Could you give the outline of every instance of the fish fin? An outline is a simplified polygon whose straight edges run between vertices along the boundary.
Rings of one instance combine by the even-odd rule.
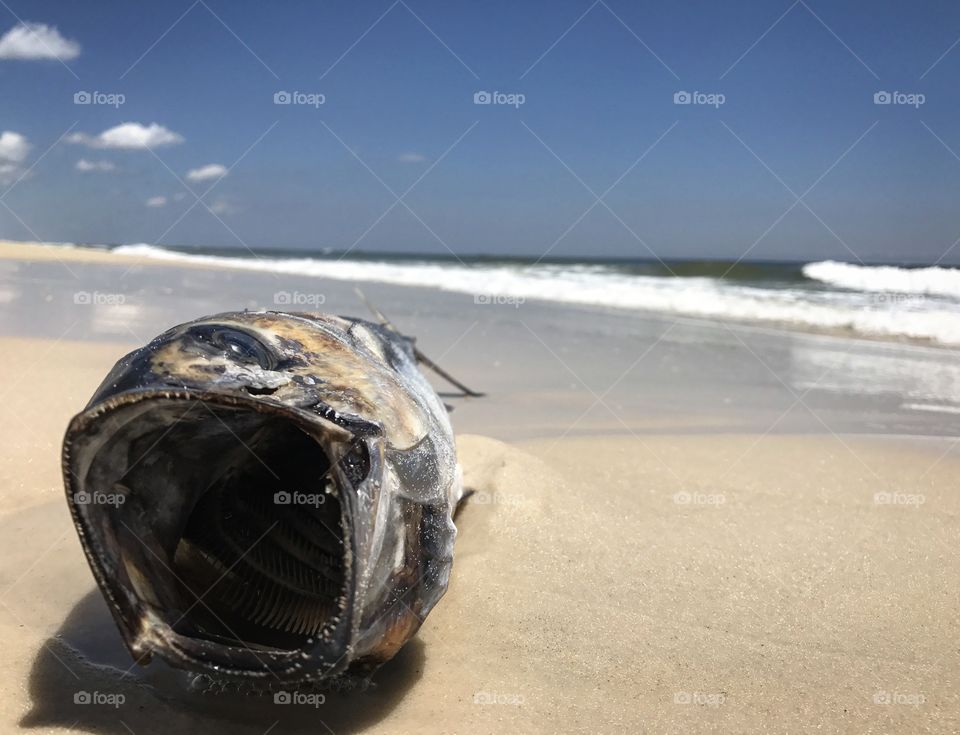
[[[400,335],[400,333],[388,318],[374,305],[370,301],[359,287],[354,287],[354,291],[357,295],[360,298],[382,326]],[[414,338],[404,337],[412,342],[416,340]]]
[[[454,378],[429,358],[418,348],[414,346],[414,353],[417,360],[446,381],[460,390],[465,397],[485,397],[484,393],[475,391],[469,388],[464,384]]]
[[[359,288],[355,286],[354,291],[370,310],[383,327],[408,340],[413,350],[416,361],[424,365],[446,381],[461,391],[462,395],[466,397],[485,397],[484,393],[472,390],[449,374],[422,352],[415,344],[415,339],[402,334],[382,312],[370,302]]]

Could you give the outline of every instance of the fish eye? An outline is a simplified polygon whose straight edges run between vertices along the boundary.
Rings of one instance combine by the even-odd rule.
[[[202,343],[210,345],[223,351],[233,360],[246,363],[255,363],[264,369],[275,369],[276,361],[270,349],[257,337],[247,332],[237,329],[207,325],[201,325],[190,330],[191,337]]]

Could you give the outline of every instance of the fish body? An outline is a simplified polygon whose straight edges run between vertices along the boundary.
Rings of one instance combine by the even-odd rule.
[[[239,312],[214,315],[175,327],[118,361],[82,412],[72,419],[64,439],[63,462],[67,500],[89,564],[133,658],[143,664],[156,654],[173,666],[217,679],[266,683],[364,681],[410,639],[447,588],[456,530],[451,516],[463,493],[451,426],[444,406],[417,367],[412,341],[388,327],[352,318],[279,312]]]

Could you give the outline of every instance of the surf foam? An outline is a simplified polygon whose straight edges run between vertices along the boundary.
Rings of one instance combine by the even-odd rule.
[[[941,299],[895,298],[886,293],[960,295],[960,273],[944,268],[911,269],[855,266],[827,261],[805,265],[802,272],[809,277],[850,291],[738,284],[705,277],[676,278],[627,274],[605,265],[508,265],[488,264],[466,265],[432,262],[399,262],[296,258],[248,258],[175,252],[154,245],[131,245],[115,248],[116,253],[175,262],[185,262],[260,271],[352,281],[368,281],[429,288],[474,295],[483,299],[543,300],[582,305],[661,312],[687,316],[784,324],[816,329],[848,329],[868,336],[923,338],[944,344],[960,344],[960,304]]]
[[[863,291],[904,293],[947,296],[953,298],[960,298],[960,269],[938,267],[907,268],[891,266],[869,266],[831,261],[823,261],[806,264],[801,271],[808,278],[842,288]]]

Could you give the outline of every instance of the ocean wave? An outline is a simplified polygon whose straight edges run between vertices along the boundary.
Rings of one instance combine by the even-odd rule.
[[[801,271],[808,278],[839,287],[861,291],[934,295],[960,298],[960,269],[948,268],[936,266],[930,267],[906,268],[891,266],[868,266],[832,261],[823,261],[806,264]]]
[[[603,265],[467,265],[433,262],[399,262],[293,258],[249,258],[181,253],[146,244],[116,247],[116,253],[165,260],[351,281],[367,281],[438,289],[494,299],[541,300],[602,307],[660,312],[685,316],[792,325],[803,328],[848,330],[875,337],[924,339],[950,345],[960,343],[960,304],[925,299],[896,297],[874,292],[821,290],[738,284],[707,277],[678,278],[627,274]]]

